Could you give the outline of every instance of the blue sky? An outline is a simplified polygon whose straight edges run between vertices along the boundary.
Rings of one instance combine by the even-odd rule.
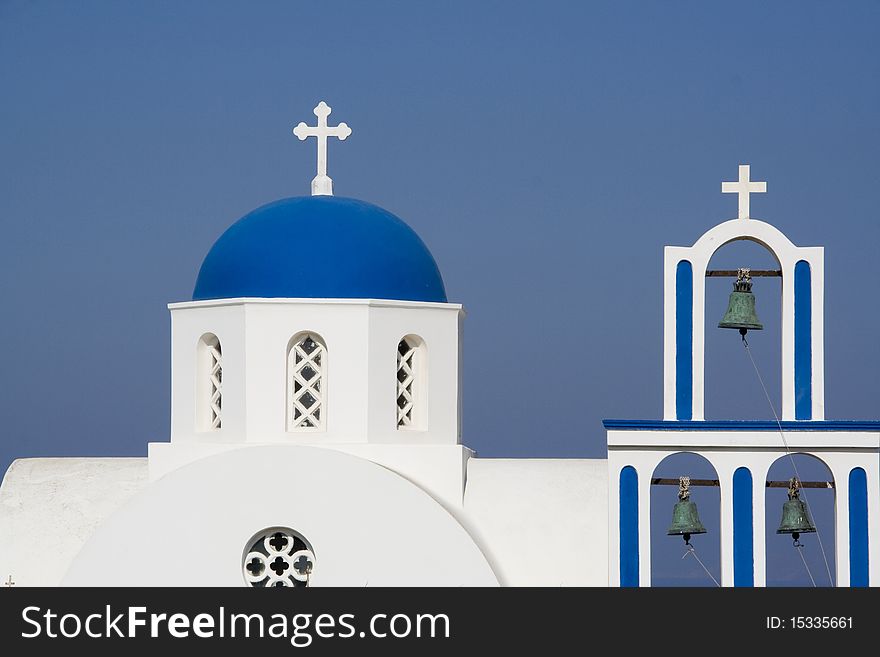
[[[768,180],[768,193],[753,197],[751,214],[775,224],[797,244],[826,246],[826,407],[830,418],[876,418],[880,367],[877,256],[880,233],[875,197],[880,179],[878,3],[756,2],[727,3],[427,2],[36,2],[0,1],[0,222],[0,290],[4,303],[0,340],[8,348],[0,374],[0,471],[15,457],[50,455],[144,455],[146,442],[167,440],[169,421],[169,318],[165,303],[189,298],[201,260],[219,233],[247,211],[281,197],[307,194],[314,171],[314,145],[297,141],[290,131],[323,98],[335,109],[331,121],[346,121],[355,132],[344,144],[330,143],[330,170],[336,193],[377,203],[408,221],[431,248],[444,276],[450,299],[465,304],[464,441],[484,456],[605,456],[603,417],[658,418],[662,410],[662,246],[692,244],[708,227],[736,216],[736,198],[719,192],[721,180],[735,180],[739,163],[751,163],[753,180]],[[734,332],[707,331],[707,416],[714,418],[769,418],[770,412]],[[766,331],[751,341],[778,403],[778,283],[763,279],[754,286]],[[712,267],[766,266],[769,256],[751,244],[719,251]],[[729,280],[709,288],[709,321],[725,309]]]

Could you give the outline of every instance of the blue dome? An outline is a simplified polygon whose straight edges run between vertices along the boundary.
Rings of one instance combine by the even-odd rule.
[[[202,264],[193,293],[193,300],[243,297],[298,298],[364,298],[440,302],[447,302],[445,288],[438,268],[430,252],[415,232],[396,216],[377,206],[357,200],[330,196],[311,196],[283,199],[256,209],[228,228],[214,244]]]

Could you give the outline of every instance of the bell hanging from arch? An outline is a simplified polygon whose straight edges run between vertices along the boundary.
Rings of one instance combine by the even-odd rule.
[[[747,330],[762,330],[763,326],[757,317],[755,309],[755,297],[751,291],[752,287],[750,269],[740,267],[734,286],[734,290],[730,295],[727,310],[718,325],[719,328],[739,329],[741,335],[745,336]]]
[[[699,518],[696,504],[690,500],[690,477],[679,477],[680,487],[678,495],[679,501],[674,505],[672,523],[668,530],[666,535],[679,535],[683,536],[685,543],[689,544],[691,535],[707,533]]]
[[[796,545],[801,533],[815,533],[817,530],[811,519],[807,505],[799,496],[800,481],[795,477],[789,481],[788,500],[784,503],[781,523],[776,534],[791,534]]]

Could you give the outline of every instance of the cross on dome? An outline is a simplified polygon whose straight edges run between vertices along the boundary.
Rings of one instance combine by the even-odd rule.
[[[739,165],[739,180],[736,182],[722,182],[722,193],[738,193],[738,219],[750,219],[750,193],[765,193],[767,190],[767,182],[750,182],[750,165]]]
[[[293,133],[301,140],[314,136],[317,140],[317,174],[311,183],[312,195],[333,195],[332,186],[332,180],[327,174],[327,137],[337,137],[341,142],[351,135],[352,130],[343,122],[334,127],[327,125],[327,119],[332,109],[322,100],[313,110],[318,119],[317,126],[307,126],[305,122],[301,122],[293,129]]]

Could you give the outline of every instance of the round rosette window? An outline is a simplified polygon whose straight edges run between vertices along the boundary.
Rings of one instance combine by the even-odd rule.
[[[311,545],[301,534],[289,528],[275,527],[256,534],[247,545],[242,566],[244,578],[248,585],[254,587],[302,587],[309,586],[315,563],[315,557]]]

